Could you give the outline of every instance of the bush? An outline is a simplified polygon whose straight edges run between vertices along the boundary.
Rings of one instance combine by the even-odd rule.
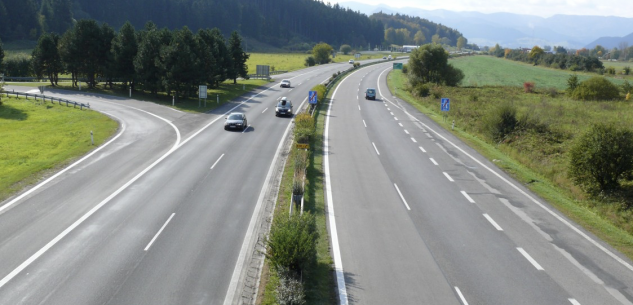
[[[360,62],[354,62],[353,67],[356,68],[360,67],[361,63],[360,65]]]
[[[613,100],[619,98],[619,88],[608,80],[602,77],[594,77],[583,82],[574,90],[572,94],[572,98],[579,100]]]
[[[300,171],[305,171],[306,167],[307,167],[309,154],[307,150],[298,149],[294,149],[293,152],[293,157],[295,173],[302,172]]]
[[[442,97],[444,93],[441,86],[437,85],[436,85],[431,88],[431,94],[434,98],[438,99]]]
[[[579,71],[583,69],[581,68],[576,64],[572,64],[569,68],[570,71]]]
[[[633,174],[633,132],[627,129],[619,128],[614,125],[596,124],[589,131],[580,137],[570,151],[570,160],[568,173],[573,182],[588,191],[592,192],[613,190],[619,188],[621,180]]]
[[[535,86],[534,82],[524,82],[523,86],[526,93],[533,93],[534,91]]]
[[[633,92],[633,85],[631,85],[626,79],[621,86],[622,90],[624,94],[629,94],[627,93]]]
[[[276,300],[279,305],[301,305],[306,304],[304,287],[300,280],[294,275],[286,270],[278,271],[279,283],[276,292]]]
[[[402,69],[402,73],[407,74],[408,72],[408,65],[404,64],[403,63]]]
[[[605,67],[604,73],[611,75],[615,75],[616,73],[616,69],[613,67],[607,67],[606,69]]]
[[[420,83],[415,86],[414,90],[415,92],[413,93],[419,97],[426,97],[429,95],[430,91],[429,85],[427,84]]]
[[[273,269],[278,271],[283,270],[287,270],[296,274],[305,269],[314,263],[316,259],[316,246],[319,235],[316,224],[316,218],[310,213],[306,212],[302,214],[296,213],[292,215],[282,214],[275,218],[271,227],[269,236],[266,243],[266,257],[268,258]]]
[[[325,97],[327,89],[325,85],[321,84],[315,86],[310,90],[312,91],[316,91],[317,93],[317,98],[318,102],[322,101]],[[332,80],[338,76],[338,74],[334,74],[332,78]]]
[[[627,66],[623,68],[623,74],[628,75],[630,74],[631,68],[628,66]]]
[[[308,56],[305,60],[304,66],[311,67],[316,65],[316,61],[314,57],[312,56]]]
[[[567,81],[567,88],[566,90],[569,95],[572,95],[574,91],[579,85],[579,80],[577,75],[575,74],[572,75],[571,74]]]
[[[293,186],[292,191],[293,195],[303,195],[304,193],[304,187],[302,179],[297,179],[293,181]],[[299,172],[302,173],[304,172]],[[303,177],[298,177],[301,178]]]
[[[550,97],[555,98],[557,95],[558,97],[558,90],[556,88],[552,87],[548,88],[546,92],[547,92],[547,93]]]
[[[314,119],[308,113],[302,112],[304,113],[300,113],[295,116],[295,128],[298,129],[314,129]]]
[[[484,132],[488,135],[490,139],[497,143],[502,141],[516,129],[518,125],[517,114],[516,108],[510,103],[506,102],[501,104],[484,118]]]

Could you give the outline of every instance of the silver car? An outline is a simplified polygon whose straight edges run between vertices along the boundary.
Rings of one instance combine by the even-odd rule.
[[[243,131],[244,130],[248,127],[247,119],[245,113],[234,112],[230,113],[226,120],[224,127],[225,130],[236,130],[238,129]]]
[[[280,87],[285,87],[290,88],[291,86],[291,82],[287,79],[283,79],[280,84]]]

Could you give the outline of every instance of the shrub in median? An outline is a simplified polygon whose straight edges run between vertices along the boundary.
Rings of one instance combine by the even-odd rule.
[[[290,216],[284,213],[274,219],[266,245],[267,250],[266,256],[269,260],[271,266],[277,271],[287,270],[293,273],[298,274],[314,263],[316,259],[316,247],[319,234],[317,229],[315,216],[308,212],[302,214],[296,213]]]
[[[614,125],[598,124],[593,126],[590,130],[579,138],[575,145],[571,148],[570,152],[569,175],[573,182],[588,191],[593,192],[607,191],[617,189],[620,185],[620,181],[629,177],[633,174],[633,132],[627,129],[617,127]]]

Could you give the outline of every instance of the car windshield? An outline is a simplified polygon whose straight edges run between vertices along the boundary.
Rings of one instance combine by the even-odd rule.
[[[231,120],[240,120],[242,119],[242,115],[240,114],[231,114],[228,119]]]
[[[291,104],[289,101],[280,101],[277,106],[277,107],[284,108],[289,108]]]
[[[282,80],[283,83],[289,83],[289,80]]]
[[[367,93],[370,94],[375,94],[375,90],[373,89],[367,89]]]

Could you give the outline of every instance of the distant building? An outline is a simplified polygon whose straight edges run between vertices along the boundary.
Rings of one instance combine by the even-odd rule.
[[[402,47],[402,51],[408,53],[409,53],[413,50],[419,48],[419,46],[413,45],[405,45]]]

